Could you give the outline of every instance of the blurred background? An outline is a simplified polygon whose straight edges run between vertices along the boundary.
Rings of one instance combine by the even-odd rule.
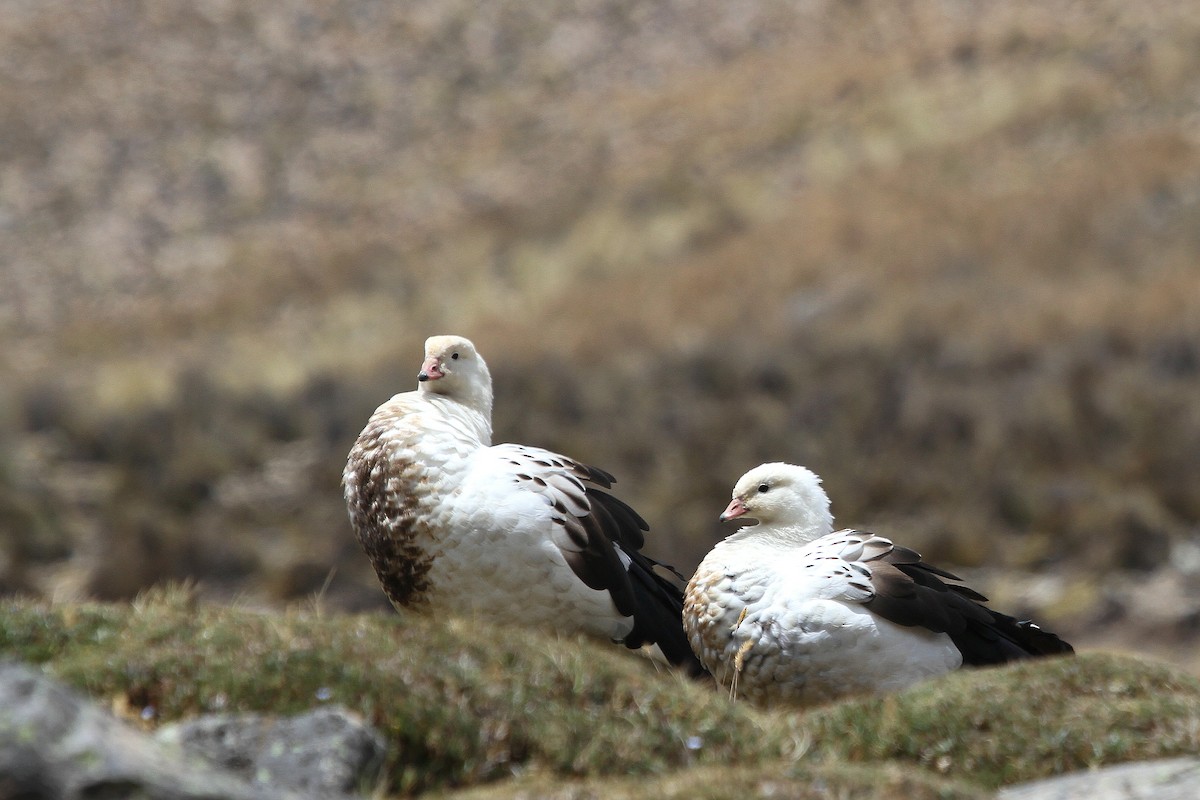
[[[375,405],[414,385],[426,335],[453,332],[473,337],[496,376],[496,439],[550,447],[616,473],[619,493],[652,523],[648,552],[689,572],[725,530],[715,521],[739,475],[764,460],[803,462],[824,477],[839,523],[890,534],[966,576],[1006,611],[1035,616],[1079,645],[1139,651],[1200,669],[1200,14],[1190,2],[770,0],[338,1],[14,0],[0,17],[0,591],[64,600],[129,598],[156,582],[193,579],[212,600],[275,607],[314,599],[335,610],[384,609],[385,601],[347,523],[338,481],[347,451]]]

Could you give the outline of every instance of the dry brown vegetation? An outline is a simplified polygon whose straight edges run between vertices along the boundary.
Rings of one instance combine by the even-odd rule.
[[[59,596],[128,597],[150,582],[196,576],[213,595],[273,603],[321,590],[341,608],[379,607],[382,599],[345,523],[337,482],[344,453],[373,406],[411,385],[424,336],[453,330],[475,337],[497,376],[497,437],[557,448],[617,473],[621,493],[653,523],[652,552],[688,570],[721,532],[714,520],[737,476],[764,459],[804,462],[825,476],[840,521],[900,535],[938,560],[961,566],[1008,610],[1035,613],[1079,642],[1139,647],[1196,664],[1200,435],[1200,19],[1185,2],[1025,2],[601,3],[285,2],[247,8],[220,1],[15,4],[0,17],[0,196],[0,370],[0,588]]]

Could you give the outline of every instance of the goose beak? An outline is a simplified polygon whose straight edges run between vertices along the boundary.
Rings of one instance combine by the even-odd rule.
[[[442,378],[445,374],[437,357],[429,356],[424,362],[418,375],[418,380],[422,382],[436,380]]]
[[[719,518],[720,521],[725,522],[747,514],[747,509],[740,499],[734,497]]]

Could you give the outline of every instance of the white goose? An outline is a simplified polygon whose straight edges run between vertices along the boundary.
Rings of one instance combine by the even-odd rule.
[[[1016,659],[1073,652],[1069,644],[1033,624],[987,609],[984,596],[956,582],[958,577],[923,562],[919,554],[874,534],[847,529],[834,532],[828,497],[815,474],[802,466],[769,462],[742,476],[721,519],[758,519],[758,525],[743,527],[712,548],[685,589],[684,623],[693,649],[706,669],[733,692],[760,704],[782,701],[815,704],[850,694],[893,691],[966,665],[994,664]]]
[[[614,480],[609,473],[544,449],[516,444],[491,445],[492,380],[486,364],[470,340],[455,335],[428,338],[416,391],[397,394],[375,411],[351,450],[342,478],[351,524],[393,605],[467,615],[492,622],[604,637],[634,648],[656,644],[669,662],[701,672],[682,629],[682,591],[655,571],[656,562],[639,552],[647,525],[633,509],[606,491]]]

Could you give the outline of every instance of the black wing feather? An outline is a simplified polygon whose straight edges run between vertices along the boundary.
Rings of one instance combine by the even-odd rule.
[[[555,513],[551,519],[567,533],[558,540],[566,562],[581,581],[590,588],[608,591],[618,612],[633,619],[633,627],[624,640],[625,645],[633,649],[656,643],[670,663],[683,667],[694,676],[706,674],[692,651],[682,624],[683,594],[681,589],[656,571],[657,562],[641,553],[648,524],[632,507],[607,491],[616,479],[607,471],[542,451],[527,452],[531,469],[517,474],[519,480],[537,482],[538,490],[549,498]],[[665,567],[681,578],[673,568]],[[567,503],[560,498],[565,492]]]
[[[960,583],[961,579],[952,573],[924,562],[918,552],[894,545],[881,553],[864,560],[870,571],[874,596],[864,604],[885,619],[908,627],[920,627],[947,634],[962,654],[965,665],[986,665],[1039,656],[1074,653],[1072,646],[1057,636],[1028,621],[1021,621],[980,604],[988,599],[980,593]]]

